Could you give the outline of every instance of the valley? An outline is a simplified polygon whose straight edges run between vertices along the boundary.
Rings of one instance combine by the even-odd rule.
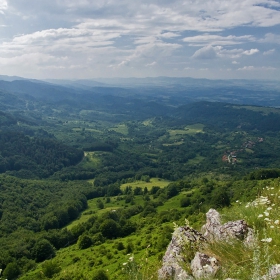
[[[254,199],[266,185],[279,185],[280,167],[280,88],[278,84],[263,82],[260,87],[245,81],[231,81],[227,83],[221,81],[157,78],[138,80],[104,81],[96,86],[84,81],[74,81],[70,84],[64,84],[60,81],[36,81],[28,80],[0,81],[0,241],[0,267],[5,278],[26,280],[39,279],[75,280],[86,279],[156,279],[163,255],[173,232],[174,224],[184,224],[186,218],[196,228],[200,227],[209,208],[230,209],[236,205],[237,200],[245,203]]]

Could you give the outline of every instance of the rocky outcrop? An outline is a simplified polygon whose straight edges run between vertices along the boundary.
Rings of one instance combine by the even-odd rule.
[[[173,232],[172,239],[163,258],[163,264],[161,268],[158,272],[159,279],[166,279],[187,280],[194,279],[184,268],[183,270],[184,265],[189,265],[192,258],[190,260],[191,252],[195,252],[198,244],[202,244],[206,242],[206,240],[201,233],[187,226],[183,227],[179,227]],[[185,251],[188,250],[188,252]]]
[[[276,264],[276,265],[271,266],[269,270],[267,275],[264,276],[260,279],[264,280],[268,280],[279,279],[280,275],[280,264]]]
[[[201,253],[197,252],[194,258],[191,262],[191,269],[192,273],[196,280],[197,279],[201,279],[201,278],[205,279],[205,278],[214,276],[217,272],[219,268],[219,264],[218,260],[214,257],[209,257],[208,255]]]
[[[187,226],[177,228],[172,235],[172,239],[163,258],[163,263],[161,268],[158,272],[158,277],[160,280],[169,279],[179,280],[202,279],[206,279],[213,278],[219,269],[220,267],[218,260],[214,257],[202,253],[204,245],[210,242],[217,241],[222,241],[229,242],[233,239],[238,239],[243,241],[246,245],[250,246],[254,244],[254,236],[253,231],[244,220],[239,220],[221,224],[220,214],[215,209],[210,209],[206,215],[206,223],[202,228],[202,233],[195,230]],[[271,277],[272,273],[280,273],[280,265],[279,268],[271,268],[271,271],[267,277]],[[274,278],[262,278],[265,280]]]
[[[236,238],[242,240],[247,246],[253,245],[254,239],[253,229],[249,227],[247,223],[243,220],[231,221],[221,225],[221,221],[220,214],[214,209],[210,209],[206,214],[206,224],[202,228],[202,232],[204,233],[204,237],[210,242],[215,241],[220,241],[220,240],[229,242],[232,239]]]

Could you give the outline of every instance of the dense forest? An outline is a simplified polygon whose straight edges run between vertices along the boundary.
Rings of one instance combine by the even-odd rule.
[[[261,96],[250,103],[255,92],[248,86],[245,92],[241,90],[232,103],[224,103],[225,85],[218,85],[215,90],[202,86],[200,92],[178,80],[182,86],[175,86],[163,81],[159,87],[143,85],[127,86],[113,85],[93,87],[68,86],[27,81],[0,82],[0,268],[7,279],[100,279],[98,274],[110,279],[126,279],[120,264],[124,262],[127,254],[142,254],[146,250],[154,262],[159,261],[169,241],[173,222],[181,222],[187,218],[195,225],[200,226],[204,213],[211,207],[218,208],[229,207],[237,201],[247,201],[256,196],[265,185],[278,183],[280,160],[280,109],[260,106],[267,105]],[[275,97],[275,88],[268,93]],[[240,87],[232,86],[237,93]],[[209,96],[213,97],[213,102],[209,102]],[[77,272],[78,265],[83,268]]]

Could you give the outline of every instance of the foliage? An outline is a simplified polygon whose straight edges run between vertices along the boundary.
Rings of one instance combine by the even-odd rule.
[[[48,240],[44,239],[41,239],[36,242],[32,251],[32,253],[36,261],[39,262],[43,261],[47,259],[53,258],[55,255],[55,250],[54,248]]]
[[[92,280],[109,280],[109,277],[104,270],[98,270],[96,271],[95,271],[92,277]]]
[[[7,173],[0,176],[0,247],[0,266],[3,270],[16,263],[21,272],[29,279],[44,269],[40,263],[34,271],[26,272],[34,267],[35,262],[49,257],[52,250],[60,250],[53,264],[59,263],[63,269],[54,274],[57,279],[90,279],[93,269],[108,269],[108,275],[122,280],[121,263],[126,261],[125,253],[133,253],[139,274],[148,277],[154,273],[170,238],[170,223],[188,218],[194,226],[200,226],[205,212],[211,207],[219,208],[230,207],[238,200],[245,201],[254,198],[267,185],[278,177],[280,161],[279,109],[205,102],[189,103],[191,98],[172,90],[164,96],[155,89],[148,95],[136,95],[130,90],[112,88],[92,89],[94,94],[73,89],[67,93],[55,87],[50,91],[47,85],[37,85],[30,91],[22,83],[19,90],[27,92],[25,96],[14,91],[13,95],[0,93],[1,110],[0,115],[1,130],[0,171]],[[155,270],[150,273],[143,274],[140,258],[149,244],[147,254],[152,263],[144,263]],[[245,102],[246,98],[242,94],[238,97]],[[35,178],[49,178],[46,180],[35,180]],[[261,226],[265,221],[256,220]]]
[[[55,274],[59,273],[61,269],[58,264],[59,263],[57,263],[52,260],[47,260],[49,261],[45,261],[42,265],[42,271],[44,275],[48,278],[52,278]]]
[[[53,139],[31,138],[21,133],[6,131],[0,133],[0,151],[1,155],[0,160],[0,173],[3,173],[7,171],[11,174],[19,177],[26,178],[35,177],[44,178],[65,167],[76,164],[82,159],[83,153],[75,148],[64,145]]]
[[[3,273],[3,276],[8,279],[11,279],[12,280],[17,278],[20,273],[20,270],[18,265],[14,262],[13,263],[9,263],[6,267]]]
[[[77,243],[80,250],[81,249],[85,249],[91,246],[93,242],[92,241],[91,237],[89,235],[85,234],[84,234],[80,236]]]

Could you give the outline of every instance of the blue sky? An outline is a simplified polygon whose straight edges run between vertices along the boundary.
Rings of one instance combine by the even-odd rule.
[[[280,0],[185,0],[148,0],[6,0],[0,0],[0,75],[16,75],[31,78],[53,78],[72,79],[106,77],[130,77],[171,76],[220,79],[230,78],[267,79],[280,80]]]

